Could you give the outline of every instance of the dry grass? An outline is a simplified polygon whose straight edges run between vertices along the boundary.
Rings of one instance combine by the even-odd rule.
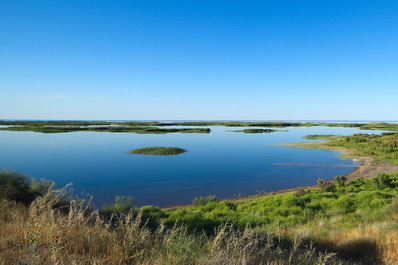
[[[311,243],[304,243],[300,237],[296,236],[290,241],[283,237],[283,230],[272,232],[259,228],[249,228],[238,230],[227,224],[222,226],[212,235],[190,233],[184,226],[178,225],[167,227],[162,224],[154,231],[147,228],[140,215],[136,216],[130,213],[108,222],[102,220],[97,211],[90,211],[84,201],[71,201],[68,209],[60,209],[54,207],[61,198],[64,191],[58,191],[51,189],[45,196],[37,198],[29,207],[6,201],[1,201],[0,230],[0,264],[204,264],[336,264],[352,264],[347,262],[341,263],[335,258],[335,254],[317,250]],[[395,240],[392,236],[388,240]]]
[[[348,260],[360,262],[359,264],[398,264],[398,228],[396,220],[381,222],[377,222],[369,224],[360,224],[354,228],[344,229],[340,228],[336,229],[330,224],[325,224],[320,221],[304,225],[297,226],[286,231],[286,236],[292,237],[298,235],[312,241],[318,250],[326,250],[337,254],[338,257],[344,260]]]

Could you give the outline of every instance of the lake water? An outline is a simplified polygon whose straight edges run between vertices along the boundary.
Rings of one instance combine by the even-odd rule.
[[[116,196],[132,196],[137,206],[147,205],[164,206],[190,204],[194,198],[200,196],[215,195],[220,199],[256,194],[263,191],[271,191],[298,186],[316,184],[318,178],[329,179],[339,175],[349,173],[354,168],[346,167],[312,167],[271,165],[271,163],[283,163],[345,165],[353,165],[352,160],[341,160],[337,158],[338,153],[319,150],[308,150],[279,146],[274,144],[285,142],[307,141],[299,137],[310,134],[325,134],[348,135],[356,133],[380,133],[380,131],[363,131],[351,128],[309,127],[286,128],[287,132],[256,134],[235,133],[227,131],[241,128],[214,126],[210,134],[185,134],[181,133],[159,134],[112,133],[96,132],[80,132],[49,134],[26,132],[0,131],[0,168],[9,168],[31,176],[55,181],[59,187],[73,182],[74,194],[88,193],[94,197],[93,202],[97,206],[113,202]],[[127,154],[126,151],[147,146],[167,146],[188,149],[186,153],[174,156],[152,156]]]

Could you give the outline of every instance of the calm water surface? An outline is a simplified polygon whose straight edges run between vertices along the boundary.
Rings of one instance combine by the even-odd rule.
[[[343,174],[349,173],[353,168],[345,167],[310,167],[269,165],[273,163],[303,163],[336,165],[353,164],[352,160],[339,160],[336,152],[285,147],[274,145],[283,142],[307,141],[299,137],[310,134],[326,134],[349,135],[356,133],[380,133],[380,131],[364,131],[348,128],[310,127],[287,128],[288,132],[278,132],[266,134],[250,134],[227,132],[238,128],[213,126],[210,134],[185,134],[181,133],[161,134],[110,133],[96,132],[81,132],[50,134],[27,132],[18,132],[0,131],[0,168],[9,168],[31,176],[55,181],[60,187],[72,182],[75,194],[87,193],[94,196],[94,204],[98,206],[114,201],[115,196],[133,196],[137,206],[146,205],[166,206],[191,203],[194,197],[200,196],[215,195],[220,199],[242,195],[252,195],[262,191],[272,191],[297,186],[315,184],[318,178],[328,179]],[[188,149],[187,153],[174,156],[152,156],[127,154],[126,151],[147,146],[173,146]]]

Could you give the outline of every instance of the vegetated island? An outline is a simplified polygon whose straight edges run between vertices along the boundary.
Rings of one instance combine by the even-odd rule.
[[[252,133],[270,133],[275,132],[278,130],[268,129],[259,129],[255,128],[257,129],[252,129],[236,130],[230,130],[230,132],[235,132]]]
[[[175,147],[144,147],[146,148],[141,148],[128,151],[129,154],[133,154],[150,155],[159,155],[163,156],[170,155],[177,155],[186,152],[186,150],[181,148]]]

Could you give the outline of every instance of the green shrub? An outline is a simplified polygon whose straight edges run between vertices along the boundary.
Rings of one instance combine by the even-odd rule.
[[[44,179],[41,179],[38,181],[34,178],[31,179],[30,189],[33,193],[40,196],[46,194],[52,185],[55,185],[55,183],[51,181],[48,181]]]
[[[294,196],[299,197],[301,197],[307,194],[304,188],[300,188],[295,192]]]
[[[318,179],[318,185],[321,191],[326,192],[333,192],[335,189],[335,185],[327,181],[322,179]]]
[[[195,197],[195,198],[192,203],[195,206],[203,206],[209,203],[214,202],[218,202],[218,198],[217,200],[216,196],[210,195],[206,197]]]
[[[129,196],[127,197],[123,196],[121,197],[117,196],[115,199],[115,203],[113,204],[104,206],[100,211],[100,214],[108,218],[112,216],[112,215],[119,216],[123,214],[126,214],[137,209],[134,206],[134,202],[133,198]]]
[[[5,169],[0,172],[0,198],[12,201],[22,202],[23,203],[28,204],[36,198],[35,193],[30,191],[30,182],[27,176],[21,174],[15,171],[10,171],[9,169]]]
[[[338,187],[345,187],[347,179],[344,174],[340,176],[336,176],[335,178],[336,184]]]
[[[377,189],[382,190],[388,188],[392,188],[396,185],[393,182],[393,180],[389,175],[385,174],[380,174],[374,178],[373,179],[373,183],[376,185]]]

